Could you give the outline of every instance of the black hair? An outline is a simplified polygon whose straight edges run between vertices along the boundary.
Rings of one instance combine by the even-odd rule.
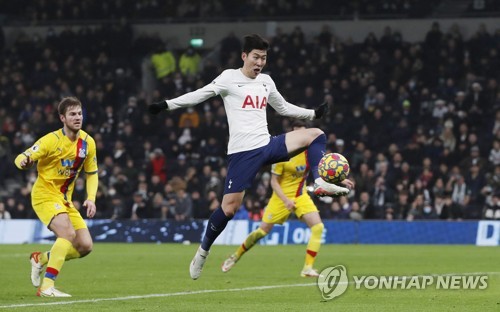
[[[242,51],[247,54],[251,52],[251,51],[255,49],[260,50],[266,50],[266,52],[269,48],[269,42],[260,36],[256,34],[252,34],[250,35],[246,35],[244,38],[243,48]]]

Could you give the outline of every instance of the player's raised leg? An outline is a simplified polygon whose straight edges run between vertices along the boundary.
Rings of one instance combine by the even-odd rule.
[[[287,149],[290,155],[295,155],[307,149],[307,160],[310,167],[310,171],[314,178],[314,194],[318,196],[334,196],[334,197],[346,195],[350,192],[348,188],[339,186],[325,182],[318,174],[318,165],[322,157],[325,153],[326,137],[323,131],[317,128],[295,130],[286,134],[286,143]]]
[[[245,240],[232,255],[225,260],[221,268],[223,272],[228,272],[244,254],[252,248],[257,242],[268,234],[273,227],[273,224],[262,222],[259,228],[250,233]]]
[[[320,248],[322,235],[324,229],[324,225],[321,220],[320,216],[318,212],[311,212],[302,216],[302,218],[306,223],[311,230],[311,234],[306,250],[306,254],[304,266],[301,272],[301,277],[318,277],[319,275],[317,271],[313,267],[317,254]]]

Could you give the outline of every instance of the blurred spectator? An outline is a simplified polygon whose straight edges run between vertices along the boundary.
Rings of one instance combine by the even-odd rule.
[[[495,166],[500,165],[500,140],[495,139],[493,142],[492,148],[490,149],[488,157],[488,160],[492,166]]]
[[[484,219],[493,220],[500,220],[500,193],[496,192],[490,196],[489,197],[484,206],[483,213],[483,217]]]
[[[394,202],[394,192],[386,183],[384,177],[378,177],[375,182],[375,186],[370,196],[373,205],[369,207],[372,209],[365,212],[365,219],[383,219],[386,206],[385,204]]]
[[[147,166],[149,174],[153,176],[158,176],[163,184],[167,182],[167,161],[165,156],[161,148],[155,148],[151,154],[150,155],[150,160]]]
[[[236,36],[234,32],[230,32],[227,36],[222,39],[220,45],[220,55],[219,59],[223,68],[228,67],[228,63],[235,62],[239,57],[241,53],[241,48],[242,50],[240,39]]]
[[[170,182],[174,193],[173,199],[175,202],[172,213],[176,221],[186,221],[192,219],[193,206],[191,196],[190,194],[186,193],[186,182],[182,178],[178,177],[173,177]]]
[[[463,169],[467,171],[470,166],[477,165],[480,171],[486,169],[486,160],[479,155],[481,154],[479,146],[475,145],[473,145],[470,149],[470,154],[461,161],[460,166],[461,168],[465,168]]]
[[[132,220],[136,220],[140,219],[147,218],[150,216],[149,206],[143,193],[139,192],[135,192],[133,196],[133,200],[132,201],[129,205],[130,209],[130,219]]]
[[[465,210],[464,218],[469,219],[480,219],[485,201],[482,191],[486,183],[484,175],[480,174],[480,167],[477,162],[473,162],[469,168],[469,172],[467,173],[465,178],[465,182],[469,191],[469,200],[467,203]]]
[[[198,128],[200,124],[200,118],[198,113],[195,109],[191,108],[189,108],[182,112],[182,113],[179,119],[179,128]]]
[[[252,199],[252,200],[246,202],[246,208],[248,211],[248,216],[249,220],[256,221],[261,221],[264,213],[264,208],[258,200],[256,200]]]
[[[163,44],[159,44],[153,54],[152,53],[151,60],[152,64],[153,64],[157,80],[160,80],[165,77],[175,72],[176,70],[176,65],[177,61],[173,53],[165,48]]]
[[[362,215],[360,206],[358,202],[357,201],[353,201],[351,205],[351,210],[349,214],[349,219],[357,221],[359,221],[363,219],[363,215]]]
[[[2,202],[0,202],[0,219],[11,219],[11,215],[9,211],[7,211],[4,203]]]
[[[186,51],[182,54],[181,55],[179,61],[179,69],[184,76],[195,76],[199,73],[200,69],[201,57],[197,51],[192,47],[188,47]]]
[[[451,199],[454,206],[453,216],[460,218],[463,218],[466,205],[468,204],[469,200],[470,191],[466,185],[464,177],[458,173],[453,173],[449,180],[447,184],[447,190],[451,190]]]

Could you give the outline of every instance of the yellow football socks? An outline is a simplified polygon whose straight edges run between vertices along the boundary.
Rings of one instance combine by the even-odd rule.
[[[244,242],[237,250],[235,254],[236,255],[238,259],[247,251],[255,245],[259,240],[267,235],[265,231],[260,228],[259,228],[249,234]]]
[[[65,260],[69,260],[79,258],[81,257],[80,253],[71,245],[71,246],[68,251],[66,256]]]
[[[320,248],[322,235],[324,227],[324,223],[319,223],[311,227],[311,235],[307,246],[307,250],[306,254],[305,263],[304,267],[312,267],[314,263],[315,259],[316,256]]]
[[[74,245],[72,245],[66,256],[65,260],[67,261],[68,260],[79,258],[81,257],[80,253],[72,246]],[[40,259],[39,257],[40,264],[45,265],[48,263],[50,256],[50,251],[45,251],[47,252],[41,252],[40,255]]]
[[[64,238],[57,238],[51,249],[50,253],[50,257],[48,261],[47,266],[46,272],[42,282],[41,289],[44,290],[54,286],[54,282],[65,261],[66,257],[68,253],[72,247],[72,243]]]
[[[49,251],[45,251],[47,252],[42,252],[41,251],[39,260],[40,264],[44,265],[48,263],[49,257]]]

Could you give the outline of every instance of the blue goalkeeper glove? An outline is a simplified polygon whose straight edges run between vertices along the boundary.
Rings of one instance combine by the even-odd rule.
[[[151,114],[155,115],[159,114],[162,110],[168,110],[168,106],[165,100],[160,102],[156,102],[148,106],[148,109]]]
[[[315,119],[320,119],[324,116],[326,115],[328,107],[328,103],[326,102],[324,102],[318,106],[319,107],[314,110],[315,112]]]

